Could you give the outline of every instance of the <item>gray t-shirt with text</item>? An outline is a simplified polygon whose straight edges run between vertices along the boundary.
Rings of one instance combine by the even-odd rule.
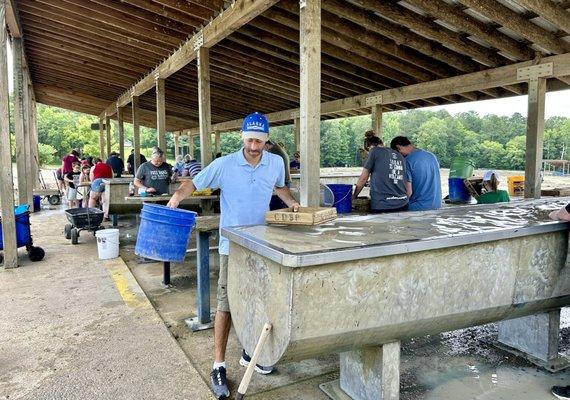
[[[371,173],[370,182],[371,206],[372,210],[390,210],[404,207],[408,202],[405,185],[406,169],[405,161],[402,155],[392,149],[384,147],[375,147],[369,153],[364,166]]]
[[[142,181],[143,185],[147,187],[151,187],[155,189],[157,195],[169,193],[169,187],[172,170],[170,165],[166,163],[162,163],[159,167],[154,166],[151,162],[146,162],[141,164],[137,171],[135,176]]]

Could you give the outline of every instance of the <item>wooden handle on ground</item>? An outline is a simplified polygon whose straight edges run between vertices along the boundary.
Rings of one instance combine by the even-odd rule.
[[[238,391],[236,396],[236,400],[242,400],[244,397],[248,387],[256,364],[260,354],[263,346],[272,328],[272,326],[268,321],[264,326],[261,334],[254,351],[249,364],[247,368],[239,386]]]

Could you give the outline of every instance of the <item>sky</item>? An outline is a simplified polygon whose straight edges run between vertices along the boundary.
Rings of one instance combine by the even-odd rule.
[[[462,112],[475,111],[481,116],[489,114],[495,114],[501,116],[509,116],[516,112],[526,117],[527,113],[527,96],[513,97],[449,105],[424,108],[426,110],[436,110],[445,109],[451,114],[456,114]],[[546,93],[545,119],[555,116],[570,117],[570,90],[563,91]],[[13,80],[12,75],[12,53],[8,45],[9,86],[12,93]]]

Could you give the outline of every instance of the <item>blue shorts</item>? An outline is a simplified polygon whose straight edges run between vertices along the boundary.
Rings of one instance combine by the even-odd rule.
[[[97,178],[99,179],[95,179],[91,184],[91,191],[94,192],[100,193],[104,192],[105,186],[104,181],[103,183],[102,178]]]

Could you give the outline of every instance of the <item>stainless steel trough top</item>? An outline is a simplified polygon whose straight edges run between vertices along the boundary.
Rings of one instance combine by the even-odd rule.
[[[298,359],[380,345],[412,336],[438,332],[536,313],[570,304],[570,273],[566,263],[569,224],[548,220],[548,212],[560,207],[570,199],[522,201],[484,206],[465,206],[430,212],[348,217],[315,227],[254,226],[230,228],[223,231],[231,241],[229,264],[228,293],[236,333],[246,350],[252,351],[264,321],[273,322],[273,332],[259,361],[266,366],[285,359]]]

